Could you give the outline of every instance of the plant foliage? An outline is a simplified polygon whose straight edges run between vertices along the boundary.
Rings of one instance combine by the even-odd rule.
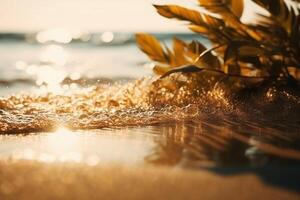
[[[144,33],[140,33],[136,35],[137,43],[141,50],[149,56],[157,65],[153,68],[155,73],[165,76],[175,72],[189,72],[203,70],[211,70],[226,74],[230,76],[245,77],[261,77],[268,80],[286,80],[297,81],[297,74],[300,67],[300,0],[251,0],[255,3],[267,11],[267,15],[257,14],[257,20],[250,24],[243,23],[241,19],[244,9],[244,0],[198,0],[200,9],[194,10],[175,5],[154,5],[158,13],[167,18],[182,20],[189,22],[188,28],[196,33],[208,38],[214,47],[208,49],[198,41],[194,41],[187,43],[177,38],[173,39],[173,49],[161,44],[155,37]]]

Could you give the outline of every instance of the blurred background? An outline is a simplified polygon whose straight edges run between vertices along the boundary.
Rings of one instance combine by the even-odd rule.
[[[139,51],[135,44],[134,32],[148,32],[153,34],[165,43],[169,44],[173,35],[189,41],[195,38],[202,40],[200,36],[195,36],[185,27],[185,23],[163,18],[157,14],[152,4],[176,4],[196,8],[197,0],[99,0],[75,0],[0,0],[0,96],[22,91],[26,92],[38,88],[51,88],[56,90],[62,85],[76,87],[101,81],[116,80],[127,80],[151,74],[151,68],[153,64],[149,63],[145,55]]]
[[[147,63],[147,58],[139,51],[135,45],[134,32],[152,32],[159,38],[167,42],[175,34],[186,38],[190,36],[185,27],[176,21],[165,19],[157,14],[152,4],[176,3],[186,5],[196,5],[195,1],[163,0],[128,0],[124,1],[118,0],[78,0],[74,1],[70,0],[0,0],[0,92],[1,96],[23,91],[27,92],[33,89],[45,87],[55,89],[65,83],[74,87],[81,84],[83,79],[92,85],[95,81],[111,79],[118,80],[137,78],[151,73],[151,64]]]

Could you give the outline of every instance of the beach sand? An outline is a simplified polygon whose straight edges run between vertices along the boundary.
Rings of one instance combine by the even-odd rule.
[[[273,199],[300,199],[300,193],[293,190],[291,188],[279,187],[275,184],[271,184],[253,172],[247,172],[225,175],[202,169],[201,170],[150,166],[152,165],[130,166],[108,164],[104,165],[90,166],[82,164],[68,163],[44,163],[33,161],[22,161],[2,160],[0,163],[0,200],[19,199],[28,199],[32,200],[51,199],[129,199],[161,199],[165,200],[170,199],[249,199]],[[295,178],[299,178],[299,174],[295,168],[294,170],[280,170],[270,171],[270,177],[286,180],[289,176]]]

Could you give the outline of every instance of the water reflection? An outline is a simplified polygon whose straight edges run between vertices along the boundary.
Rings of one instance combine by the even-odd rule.
[[[68,61],[68,55],[66,51],[63,46],[51,44],[44,47],[43,48],[39,56],[39,62],[31,64],[21,60],[16,62],[15,66],[19,70],[26,72],[30,76],[32,76],[35,80],[36,84],[41,90],[36,92],[46,92],[61,93],[63,88],[62,89],[61,84],[65,79],[69,75],[64,67]],[[77,73],[77,74],[72,75],[72,78],[79,79],[81,74]]]
[[[160,139],[156,140],[157,146],[153,149],[152,153],[145,158],[146,162],[163,165],[173,165],[185,167],[201,167],[224,166],[262,166],[271,165],[294,164],[300,165],[300,138],[299,129],[287,126],[282,130],[264,124],[264,126],[257,124],[246,123],[245,125],[227,121],[206,120],[201,122],[188,122],[165,126],[160,129],[165,138],[164,140]]]
[[[110,130],[110,129],[84,131],[78,132],[69,130],[64,128],[61,128],[51,133],[32,134],[26,135],[0,135],[0,159],[12,159],[13,161],[24,160],[35,160],[41,162],[68,162],[83,163],[91,166],[99,164],[114,163],[129,165],[135,164],[135,165],[144,163],[144,157],[149,154],[149,153],[154,146],[153,137],[157,137],[154,135],[151,136],[140,133],[141,129],[130,129]]]
[[[69,31],[62,29],[51,29],[43,31],[42,31],[38,33],[37,32],[36,39],[39,43],[42,43],[53,42],[66,44],[71,42],[73,37],[71,33]]]
[[[67,62],[68,57],[67,53],[64,49],[63,46],[57,45],[52,44],[52,45],[45,46],[40,55],[40,62],[42,63],[56,65],[60,66],[64,66]]]
[[[300,136],[298,128],[291,126],[287,126],[282,130],[277,127],[273,127],[266,124],[263,126],[248,122],[243,124],[230,121],[210,119],[206,119],[200,122],[192,121],[153,126],[148,126],[129,128],[120,128],[80,131],[73,131],[63,128],[59,129],[52,133],[47,133],[23,135],[0,135],[0,157],[5,158],[38,160],[44,162],[78,162],[93,165],[112,162],[122,164],[148,164],[163,165],[183,167],[220,167],[237,166],[241,167],[258,166],[282,166],[280,165],[296,166],[300,166]]]
[[[114,38],[114,34],[111,32],[107,31],[107,32],[102,33],[101,38],[104,43],[108,43],[112,42]]]
[[[51,134],[48,134],[45,138],[45,144],[47,149],[52,152],[53,155],[65,154],[58,159],[61,161],[70,160],[80,162],[82,157],[80,153],[76,152],[77,151],[81,152],[80,137],[76,134],[75,134],[71,131],[65,128],[60,128],[55,132]]]

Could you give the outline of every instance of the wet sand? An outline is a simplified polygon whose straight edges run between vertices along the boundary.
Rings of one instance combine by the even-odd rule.
[[[202,169],[199,170],[162,167],[146,166],[134,167],[126,167],[119,165],[108,165],[88,166],[83,164],[61,163],[46,164],[33,161],[19,161],[15,162],[7,161],[0,161],[0,199],[33,199],[124,199],[211,199],[300,199],[300,193],[283,187],[279,187],[275,185],[269,184],[254,173],[241,173],[233,175],[223,175]],[[296,169],[292,170],[278,170],[279,174],[273,174],[276,170],[270,172],[276,177],[285,179],[289,176],[300,176]]]
[[[198,133],[199,127],[193,123],[167,125],[82,131],[73,131],[66,129],[59,129],[55,132],[30,134],[4,135],[0,136],[0,200],[13,199],[52,199],[173,199],[292,199],[300,199],[300,183],[299,162],[278,156],[265,154],[255,146],[231,139],[226,142],[225,138],[218,135],[219,132],[207,124],[202,124],[202,132],[209,131],[210,135],[202,135]],[[282,146],[286,143],[282,142],[280,152],[288,151]],[[222,148],[222,142],[226,148]],[[224,128],[222,134],[226,133]]]

